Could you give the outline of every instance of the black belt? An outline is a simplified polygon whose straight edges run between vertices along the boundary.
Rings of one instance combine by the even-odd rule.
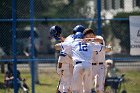
[[[82,61],[77,61],[76,64],[82,63]]]
[[[92,65],[98,65],[96,64],[102,65],[104,63],[92,63]]]

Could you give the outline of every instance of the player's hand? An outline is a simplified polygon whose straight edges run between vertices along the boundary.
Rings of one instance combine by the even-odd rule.
[[[110,44],[106,46],[106,52],[108,52],[112,51],[112,46]]]
[[[108,48],[112,50],[112,46],[110,44],[106,46]]]

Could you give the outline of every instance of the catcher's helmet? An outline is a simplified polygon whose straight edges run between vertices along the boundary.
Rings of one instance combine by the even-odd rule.
[[[82,34],[85,29],[85,27],[81,25],[76,25],[78,26],[74,27],[73,31],[74,35],[76,32],[81,32]]]
[[[62,31],[61,27],[60,27],[56,25],[54,27],[53,25],[50,29],[50,35],[56,39],[57,40],[61,39],[59,38]]]
[[[83,39],[84,36],[83,33],[79,32],[76,32],[74,35],[74,39]]]

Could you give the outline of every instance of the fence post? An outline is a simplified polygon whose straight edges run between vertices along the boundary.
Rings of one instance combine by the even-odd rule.
[[[97,34],[100,35],[102,34],[101,27],[102,27],[101,20],[101,0],[97,0],[97,13],[98,23],[97,21],[98,25],[97,23],[98,27]]]
[[[17,64],[16,51],[17,53],[16,44],[16,0],[12,0],[12,46],[13,56],[13,60],[12,60],[14,67],[13,66],[14,72],[13,70],[14,74],[14,93],[18,93],[17,84]]]
[[[34,61],[35,63],[34,58],[35,58],[34,51],[34,47],[35,49],[34,44],[34,0],[30,0],[30,20],[31,34],[31,51],[30,49],[31,53],[31,62],[30,60],[31,64],[31,73],[32,77],[31,75],[32,79],[32,93],[35,93],[35,83],[34,82],[35,78],[34,75],[35,77],[34,73],[35,75],[34,64],[35,64]]]

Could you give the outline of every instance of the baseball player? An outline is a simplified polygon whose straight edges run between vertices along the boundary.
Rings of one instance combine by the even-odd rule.
[[[72,59],[67,55],[63,55],[66,54],[65,51],[69,51],[67,49],[63,48],[61,50],[61,53],[58,60],[58,65],[61,64],[62,64],[62,68],[58,68],[57,71],[59,74],[63,69],[63,73],[61,81],[62,80],[62,82],[60,84],[59,91],[60,89],[61,93],[67,92],[71,92],[71,83],[73,71],[73,64],[72,66],[73,62]],[[81,25],[76,25],[78,26],[75,26],[73,30],[73,34],[70,35],[66,38],[65,38],[64,42],[70,42],[68,43],[73,42],[74,38],[74,34],[77,32],[83,32],[85,28]]]
[[[70,91],[70,81],[72,76],[72,72],[70,72],[70,66],[69,61],[71,61],[71,59],[69,59],[66,55],[64,51],[66,51],[62,48],[60,52],[60,53],[57,66],[57,73],[60,77],[60,79],[59,84],[57,89],[58,93],[66,93]],[[64,38],[60,35],[61,33],[61,27],[57,26],[53,26],[50,28],[50,32],[51,36],[52,36],[57,40],[62,41],[60,42],[64,42]],[[67,57],[68,60],[67,61],[65,60]]]
[[[61,49],[60,55],[58,61],[57,73],[61,76],[61,81],[59,87],[59,92],[64,93],[70,93],[71,91],[71,83],[73,71],[73,67],[72,63],[73,63],[71,58],[70,57],[66,55],[65,51],[69,51],[68,50],[63,48],[62,46]],[[77,32],[83,32],[85,28],[81,25],[77,25],[73,30],[73,34],[68,36],[64,41],[64,39],[60,41],[68,42],[72,42],[74,39],[73,40],[73,35]]]
[[[104,64],[105,60],[105,50],[108,51],[110,50],[107,48],[105,48],[100,51],[94,51],[93,55],[92,70],[93,74],[93,78],[94,84],[96,86],[94,86],[97,93],[103,93],[104,89],[105,75],[105,62]],[[104,47],[105,45],[104,39],[100,36],[96,36],[92,29],[89,28],[87,29],[82,33],[87,34],[89,35],[86,35],[86,38],[96,38],[96,42],[95,40],[93,41],[103,45]]]
[[[68,53],[66,54],[70,54],[73,60],[74,67],[73,71],[72,88],[72,92],[75,93],[83,93],[83,87],[82,85],[84,85],[84,93],[91,93],[91,84],[92,78],[89,77],[91,77],[92,69],[92,64],[90,63],[92,59],[93,54],[92,51],[99,51],[103,48],[100,44],[96,44],[92,42],[86,42],[81,38],[83,38],[83,34],[79,32],[77,32],[74,37],[75,39],[72,43],[68,43],[56,44],[55,47],[56,49],[60,49],[61,46],[65,47],[63,48],[67,48],[69,49],[69,53],[67,50]],[[83,84],[82,83],[83,81]]]
[[[95,51],[97,52],[94,52],[93,61],[93,76],[95,80],[94,83],[95,81],[95,89],[97,92],[98,93],[103,93],[104,91],[105,76],[105,70],[106,72],[105,68],[106,70],[105,65],[105,49],[103,49],[99,52]],[[100,44],[105,45],[104,39],[100,36],[96,36],[96,38],[99,38],[103,40],[104,41]]]
[[[117,77],[116,70],[115,66],[114,68],[113,60],[109,59],[108,59],[105,61],[106,65],[106,69],[107,67],[106,72],[106,77]]]

